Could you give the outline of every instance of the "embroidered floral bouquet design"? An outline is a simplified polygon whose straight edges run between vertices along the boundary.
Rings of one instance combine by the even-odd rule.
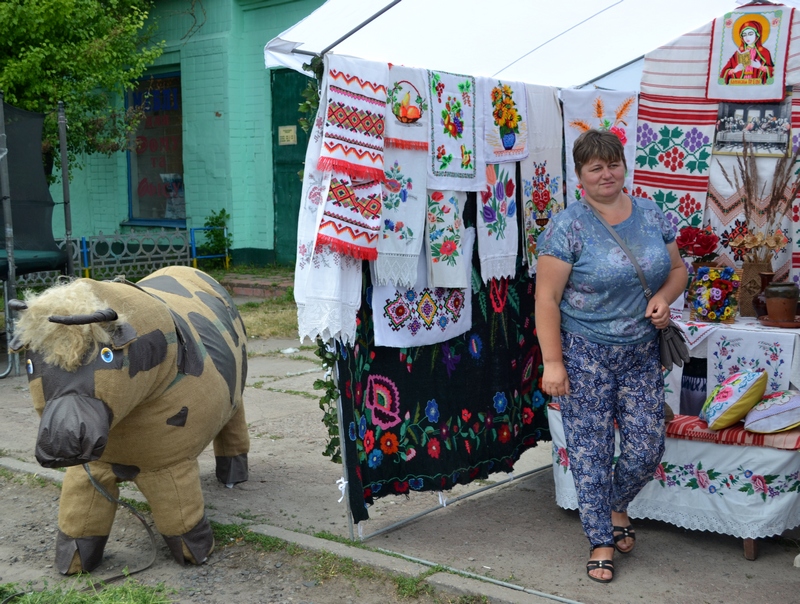
[[[690,226],[684,226],[679,232],[676,241],[681,257],[689,258],[691,262],[699,262],[704,263],[713,262],[718,256],[717,249],[720,239],[713,231],[709,225],[702,229]]]
[[[427,197],[427,203],[428,209],[427,216],[431,258],[434,263],[442,262],[452,267],[456,266],[459,256],[459,249],[461,242],[461,218],[459,214],[457,197],[451,195],[446,201],[443,193],[436,191]]]
[[[738,293],[741,282],[740,273],[731,267],[720,268],[710,267],[700,267],[690,289],[690,308],[691,318],[703,321],[733,321],[738,308]]]
[[[503,146],[507,150],[513,148],[515,142],[516,136],[519,132],[520,115],[516,107],[511,87],[498,82],[498,86],[494,87],[491,92],[491,99],[493,110],[492,114],[495,125],[498,126]]]
[[[508,220],[516,214],[515,185],[513,178],[505,169],[501,169],[500,165],[491,164],[486,167],[487,183],[486,189],[480,193],[482,204],[481,213],[489,235],[494,236],[496,240],[504,239]]]

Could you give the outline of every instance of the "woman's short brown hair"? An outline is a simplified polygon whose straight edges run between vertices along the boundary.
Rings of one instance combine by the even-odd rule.
[[[590,161],[598,159],[608,163],[621,161],[627,170],[627,166],[624,155],[624,148],[619,138],[613,132],[591,129],[582,133],[575,141],[573,147],[573,157],[576,175],[580,176],[582,167]]]

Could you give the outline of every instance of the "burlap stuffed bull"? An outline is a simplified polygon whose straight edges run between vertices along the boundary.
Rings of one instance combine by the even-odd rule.
[[[65,575],[93,570],[101,561],[117,508],[92,485],[89,474],[113,496],[118,497],[118,482],[133,481],[148,500],[156,526],[178,563],[202,564],[214,548],[213,533],[205,514],[197,457],[213,439],[217,479],[229,485],[247,480],[249,440],[242,400],[247,368],[246,336],[241,317],[226,291],[208,275],[187,267],[171,267],[157,271],[136,284],[122,280],[104,281],[81,279],[53,287],[16,305],[21,312],[11,349],[25,351],[30,390],[35,408],[41,417],[36,446],[36,458],[44,467],[65,467],[56,544],[56,568]]]

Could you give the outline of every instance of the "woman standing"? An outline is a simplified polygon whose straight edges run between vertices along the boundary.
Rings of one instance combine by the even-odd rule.
[[[670,304],[684,291],[688,274],[678,252],[674,231],[654,202],[622,193],[626,169],[623,145],[613,133],[589,129],[575,141],[573,152],[576,173],[584,192],[583,203],[574,203],[553,218],[537,241],[536,327],[544,361],[542,389],[559,401],[570,460],[578,497],[580,518],[591,547],[587,573],[592,580],[607,583],[613,579],[613,549],[626,554],[634,548],[635,535],[627,516],[627,506],[654,473],[664,451],[664,393],[657,330],[668,326]],[[592,208],[614,227],[641,266],[653,295],[648,303],[636,271],[627,256],[593,212]],[[621,434],[620,456],[612,473],[615,420]]]

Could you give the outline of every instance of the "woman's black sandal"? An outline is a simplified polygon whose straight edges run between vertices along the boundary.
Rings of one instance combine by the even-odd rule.
[[[614,569],[613,560],[609,559],[595,560],[589,560],[586,565],[587,576],[594,581],[602,583],[610,583],[614,577]],[[605,570],[610,571],[611,577],[605,579],[593,576],[591,572],[597,570]],[[604,547],[615,547],[610,545],[602,544],[603,545],[598,545],[591,548],[590,552],[597,548]]]
[[[617,551],[623,554],[629,553],[634,549],[636,536],[631,524],[625,527],[617,526],[613,526],[613,533],[621,533],[613,535],[614,546]],[[619,547],[618,543],[625,539],[631,539],[635,542],[629,549],[624,550]]]

